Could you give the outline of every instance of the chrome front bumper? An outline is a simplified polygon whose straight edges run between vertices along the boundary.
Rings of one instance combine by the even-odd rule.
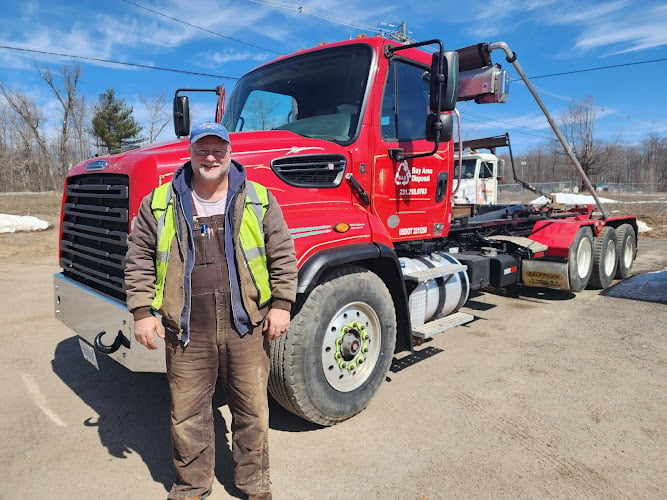
[[[166,372],[164,341],[159,341],[157,350],[150,350],[134,341],[132,316],[124,304],[101,294],[90,288],[75,282],[58,273],[54,275],[54,308],[56,318],[75,332],[89,345],[94,347],[96,356],[107,355],[130,370],[137,372]],[[110,347],[116,339],[118,345],[114,352],[107,354],[99,345]]]

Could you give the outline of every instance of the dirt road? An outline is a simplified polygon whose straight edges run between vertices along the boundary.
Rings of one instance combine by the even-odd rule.
[[[595,291],[583,291],[575,300],[570,294],[525,292],[517,298],[486,294],[473,297],[467,307],[478,319],[427,342],[413,357],[397,357],[384,385],[366,411],[330,429],[311,426],[273,405],[271,419],[272,474],[276,499],[608,498],[666,498],[667,492],[667,305],[604,296]],[[51,275],[58,270],[54,253],[25,251],[3,253],[0,264],[2,339],[0,366],[3,384],[0,414],[0,499],[138,499],[165,498],[171,477],[168,424],[168,393],[163,375],[135,374],[106,361],[98,372],[82,358],[77,338],[53,317]],[[217,413],[218,459],[217,477],[222,484],[230,477],[229,415],[225,405]],[[636,271],[660,270],[667,266],[667,240],[642,240]],[[217,483],[210,499],[236,498],[236,491]],[[51,233],[44,248],[55,248],[55,236]]]

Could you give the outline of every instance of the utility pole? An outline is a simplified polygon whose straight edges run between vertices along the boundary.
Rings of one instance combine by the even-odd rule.
[[[408,34],[406,21],[402,21],[400,25],[399,31],[391,31],[387,33],[387,36],[399,42],[404,44],[416,42]],[[394,25],[386,24],[393,28],[397,27]]]

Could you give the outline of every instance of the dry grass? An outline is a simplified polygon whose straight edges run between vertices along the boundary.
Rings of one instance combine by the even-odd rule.
[[[51,255],[56,256],[58,241],[58,228],[61,205],[61,193],[47,192],[45,193],[0,193],[0,213],[16,215],[30,215],[46,221],[50,224],[47,230],[41,231],[6,233],[0,234],[0,258],[11,256],[46,256]]]
[[[605,198],[612,199],[619,203],[607,203],[604,205],[609,211],[611,215],[632,215],[636,216],[638,220],[646,224],[651,230],[641,234],[642,237],[661,239],[667,239],[667,193],[649,194],[639,194],[633,195],[629,194],[617,195],[613,193],[609,195],[604,195]]]

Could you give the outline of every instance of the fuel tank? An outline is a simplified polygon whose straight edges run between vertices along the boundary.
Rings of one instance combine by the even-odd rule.
[[[423,323],[427,323],[437,317],[444,317],[457,311],[464,305],[468,298],[470,286],[465,266],[451,255],[443,252],[435,252],[428,255],[416,257],[403,257],[399,258],[404,275],[427,270],[437,274],[438,269],[442,271],[441,275],[424,281],[420,281],[416,287],[410,291],[410,302],[414,303],[413,296],[420,296],[419,305],[419,310],[423,311]],[[411,311],[412,316],[416,311]]]

